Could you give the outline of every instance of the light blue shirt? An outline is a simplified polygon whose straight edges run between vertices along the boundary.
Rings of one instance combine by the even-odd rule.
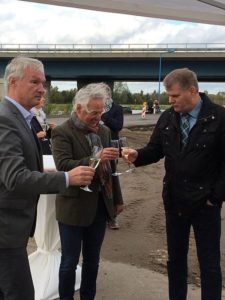
[[[30,128],[31,128],[31,124],[30,124],[32,119],[34,115],[33,113],[25,109],[23,106],[13,99],[7,96],[4,98],[7,100],[17,107],[17,108],[23,116],[27,123],[29,127]],[[69,177],[68,172],[64,172],[65,176],[66,184],[67,188],[69,185]]]
[[[31,120],[33,117],[34,116],[33,113],[25,109],[23,106],[13,99],[7,96],[4,98],[6,99],[14,105],[15,105],[20,112],[23,116],[27,123],[30,129],[31,128],[31,124],[30,126]]]
[[[198,116],[200,112],[203,102],[204,101],[200,98],[198,102],[194,108],[189,112],[188,111],[189,117],[189,131],[191,130],[196,123],[197,121]],[[181,116],[181,121],[180,125],[181,125],[183,120],[182,121],[183,116],[182,118],[182,113],[180,114]]]

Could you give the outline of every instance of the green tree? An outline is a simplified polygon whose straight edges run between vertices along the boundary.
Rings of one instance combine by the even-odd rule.
[[[115,103],[122,104],[126,104],[130,102],[131,98],[131,93],[128,87],[127,83],[121,82],[115,82],[114,84],[113,97],[113,101],[114,99]]]
[[[49,95],[50,103],[63,104],[72,103],[72,101],[75,95],[76,91],[76,89],[67,90],[59,91],[57,86],[55,87],[50,87],[50,91]]]

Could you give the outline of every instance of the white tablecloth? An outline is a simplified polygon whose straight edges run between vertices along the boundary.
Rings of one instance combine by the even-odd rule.
[[[60,246],[60,241],[57,223],[55,217],[55,199],[56,195],[41,195],[39,200],[37,214],[37,221],[35,235],[34,235],[37,246],[37,250],[29,256],[29,260],[35,291],[35,300],[50,300],[58,298],[58,276],[61,254],[59,250]],[[44,155],[44,167],[46,171],[55,171],[55,165],[52,156],[48,156]],[[77,266],[75,291],[80,288],[81,276],[81,270],[80,266]]]

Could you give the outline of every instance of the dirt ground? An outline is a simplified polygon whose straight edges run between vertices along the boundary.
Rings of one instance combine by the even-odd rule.
[[[107,229],[106,235],[102,250],[102,258],[114,262],[120,262],[133,265],[144,268],[149,269],[165,274],[167,257],[165,227],[165,221],[164,212],[161,195],[162,189],[162,179],[164,175],[164,171],[163,160],[153,165],[138,168],[132,173],[127,173],[120,176],[120,180],[125,204],[126,206],[124,211],[118,218],[120,226],[120,230],[113,230]],[[149,139],[151,130],[135,130],[123,129],[120,136],[127,136],[130,147],[138,148],[146,144]],[[189,260],[189,282],[199,285],[199,272],[193,235],[192,234],[190,239]],[[123,170],[128,167],[120,158],[118,166],[118,170]],[[222,256],[223,278],[225,273],[225,251],[223,251]],[[35,250],[35,246],[32,239],[29,244],[28,251],[31,252]]]

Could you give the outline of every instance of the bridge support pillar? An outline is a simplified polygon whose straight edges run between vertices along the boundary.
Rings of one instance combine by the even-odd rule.
[[[5,95],[4,80],[3,78],[0,78],[0,102],[2,100]]]
[[[94,79],[81,79],[77,80],[77,88],[78,90],[82,88],[84,86],[90,83],[98,83],[103,82],[110,86],[112,93],[113,91],[114,85],[114,81],[112,80],[97,79],[93,78]]]

